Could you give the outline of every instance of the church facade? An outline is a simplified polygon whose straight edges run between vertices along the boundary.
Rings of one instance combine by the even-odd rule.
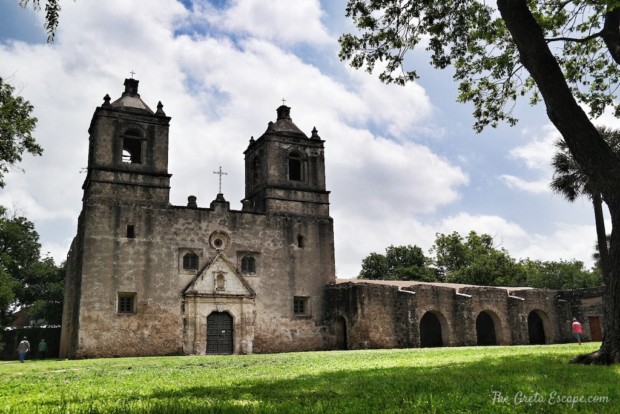
[[[76,235],[68,253],[60,357],[77,358],[185,354],[234,354],[343,349],[481,345],[541,344],[571,341],[570,322],[576,316],[584,325],[585,339],[601,339],[602,289],[563,292],[523,288],[497,288],[425,283],[336,279],[333,221],[329,214],[329,193],[326,189],[324,145],[315,128],[308,136],[293,123],[288,106],[277,107],[277,118],[257,140],[251,139],[245,153],[245,193],[241,210],[232,210],[221,193],[206,207],[199,207],[193,195],[183,207],[169,204],[170,176],[168,169],[169,119],[160,102],[154,112],[140,97],[136,79],[126,79],[123,95],[114,101],[106,94],[103,104],[95,109],[89,129],[88,171],[83,186],[83,204]]]
[[[329,193],[325,187],[324,143],[315,130],[308,137],[290,119],[290,108],[283,105],[277,109],[277,118],[257,140],[252,139],[245,152],[246,185],[242,211],[232,210],[221,193],[207,208],[197,206],[195,197],[189,196],[187,206],[174,206],[169,203],[168,141],[169,121],[160,102],[154,112],[139,96],[137,79],[126,79],[124,94],[114,102],[107,94],[102,105],[95,110],[89,129],[88,171],[83,187],[83,206],[78,222],[78,229],[68,256],[60,356],[72,358],[180,354],[218,354],[312,350],[325,348],[323,296],[324,286],[335,282],[333,222],[329,215]]]

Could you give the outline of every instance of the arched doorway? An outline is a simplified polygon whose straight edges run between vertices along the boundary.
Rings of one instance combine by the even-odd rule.
[[[425,313],[420,322],[420,347],[439,347],[443,346],[443,340],[440,319],[432,312],[430,311]]]
[[[206,354],[233,354],[233,318],[228,312],[212,312],[207,318],[207,341]]]
[[[348,349],[347,336],[346,320],[342,316],[338,316],[334,322],[335,344],[335,349],[344,350]]]
[[[490,345],[497,345],[497,341],[496,334],[495,325],[491,316],[488,312],[484,311],[477,316],[476,322],[477,345],[485,346]]]
[[[528,318],[528,328],[529,340],[530,344],[534,345],[539,344],[545,344],[546,342],[545,334],[544,329],[544,324],[542,319],[538,311],[534,310],[529,313]]]

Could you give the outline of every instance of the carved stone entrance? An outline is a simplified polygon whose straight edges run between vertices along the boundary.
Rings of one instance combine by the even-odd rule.
[[[228,312],[212,312],[207,318],[207,341],[206,354],[233,354],[233,318]]]

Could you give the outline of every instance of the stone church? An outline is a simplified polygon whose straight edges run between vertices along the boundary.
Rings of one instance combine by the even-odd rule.
[[[292,122],[289,106],[277,107],[277,118],[257,140],[251,139],[245,153],[245,194],[241,210],[232,210],[221,193],[206,207],[197,206],[196,197],[190,195],[186,206],[173,206],[169,201],[171,175],[168,170],[169,122],[160,102],[154,112],[138,94],[138,80],[126,78],[123,96],[113,101],[107,94],[102,105],[96,108],[90,124],[87,174],[83,186],[83,205],[75,238],[68,253],[60,356],[72,358],[188,354],[236,354],[341,349],[543,343],[570,341],[571,317],[581,317],[588,338],[600,339],[601,291],[565,292],[520,288],[496,288],[403,282],[388,282],[336,279],[333,221],[329,214],[329,193],[326,189],[324,143],[314,128],[308,137]]]

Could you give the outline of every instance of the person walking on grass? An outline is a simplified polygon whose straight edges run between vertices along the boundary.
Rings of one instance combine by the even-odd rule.
[[[41,359],[45,359],[48,348],[47,344],[45,340],[46,339],[41,339],[41,340],[38,346],[39,358]]]
[[[24,336],[22,341],[19,344],[17,350],[19,356],[19,360],[22,364],[26,358],[26,354],[30,351],[30,344],[28,341],[26,336]]]
[[[572,329],[573,332],[578,342],[580,346],[582,344],[581,339],[582,329],[582,325],[578,322],[576,318],[573,318]]]

